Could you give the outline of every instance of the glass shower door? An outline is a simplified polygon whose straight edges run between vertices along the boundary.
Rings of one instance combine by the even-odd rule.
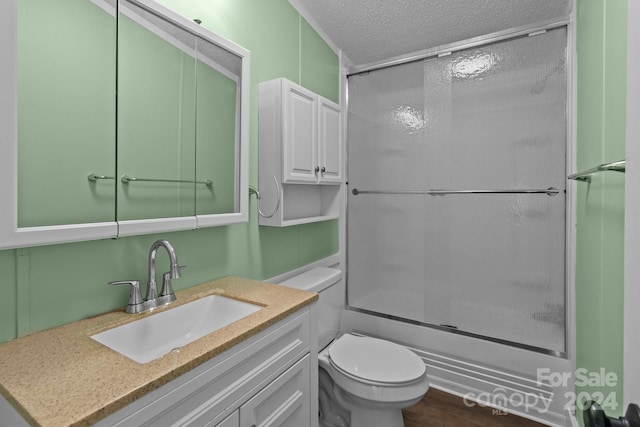
[[[424,78],[423,63],[417,62],[349,78],[349,122],[348,127],[349,189],[364,189],[370,188],[388,191],[397,191],[422,188],[426,177],[424,162],[426,154],[424,139]],[[413,320],[424,320],[425,280],[424,260],[425,246],[424,196],[416,195],[383,194],[354,196],[350,194],[348,201],[348,248],[349,302],[352,306],[376,312],[391,314]]]
[[[354,308],[518,345],[561,353],[565,351],[565,260],[566,66],[566,30],[562,28],[531,37],[522,37],[349,78],[349,186],[359,194],[350,193],[348,204],[348,304]],[[544,193],[547,188],[556,188],[558,192]],[[521,190],[541,190],[536,193],[522,193]],[[445,195],[432,190],[447,190]]]

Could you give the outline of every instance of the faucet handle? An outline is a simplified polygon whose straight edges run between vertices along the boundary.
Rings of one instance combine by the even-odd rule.
[[[142,297],[139,282],[138,280],[121,280],[119,281],[113,281],[109,282],[109,285],[121,285],[126,284],[131,286],[131,290],[129,298],[128,305],[126,311],[128,313],[138,313],[145,310],[143,306],[144,302]]]
[[[171,279],[177,279],[181,277],[181,274],[182,270],[186,268],[186,266],[180,266],[180,265],[176,263],[171,265],[169,273]]]
[[[171,286],[172,275],[173,277],[172,271],[163,273],[163,282],[162,287],[159,298],[161,304],[167,304],[176,300],[176,296]],[[180,272],[186,268],[186,266],[178,266],[177,270]]]
[[[175,277],[174,271],[171,271],[163,273],[163,285],[161,291],[160,296],[166,296],[174,292],[171,288],[171,282],[172,278],[180,278],[181,274],[177,277]],[[181,266],[177,266],[176,270],[179,274],[188,266],[183,265]]]

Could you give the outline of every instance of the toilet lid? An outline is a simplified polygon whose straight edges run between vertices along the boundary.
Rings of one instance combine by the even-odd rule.
[[[360,337],[349,334],[345,334],[329,346],[329,356],[331,360],[338,368],[355,377],[374,382],[397,384],[411,382],[422,377],[426,370],[425,365],[417,355],[402,346],[383,340],[367,337]]]

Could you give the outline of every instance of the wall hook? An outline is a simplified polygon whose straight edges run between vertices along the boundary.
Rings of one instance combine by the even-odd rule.
[[[271,214],[267,215],[262,212],[260,206],[260,202],[261,196],[259,190],[255,187],[249,184],[249,194],[255,194],[258,202],[258,207],[257,207],[259,215],[265,218],[269,218],[273,217],[279,208],[281,195],[280,188],[278,181],[274,174],[274,181],[276,188],[277,199],[275,208]]]

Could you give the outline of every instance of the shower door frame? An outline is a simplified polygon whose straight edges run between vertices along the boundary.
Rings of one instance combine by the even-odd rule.
[[[505,349],[505,355],[492,360],[482,352],[477,361],[479,366],[500,366],[501,360],[505,363],[504,368],[528,378],[535,377],[533,366],[544,361],[552,366],[552,370],[563,372],[575,372],[576,337],[575,280],[575,259],[576,245],[575,240],[577,192],[574,181],[568,181],[566,186],[565,233],[565,352],[547,351],[497,339],[456,331],[455,335],[460,337],[461,342],[480,338],[488,344],[477,344],[487,349],[487,353],[500,348]],[[571,14],[561,18],[493,33],[393,58],[383,61],[361,65],[345,69],[344,76],[341,80],[343,99],[345,107],[345,142],[347,134],[349,105],[348,76],[448,54],[453,52],[543,32],[562,27],[566,28],[567,93],[566,118],[566,172],[576,171],[577,131],[577,79],[575,2],[573,0]],[[349,306],[348,292],[345,296],[345,313],[343,325],[347,329],[359,330],[366,334],[368,328],[372,334],[384,335],[385,331],[397,332],[401,329],[397,321],[410,325],[416,325],[432,332],[425,332],[426,335],[436,335],[446,340],[456,340],[437,333],[446,334],[450,329],[404,319],[395,319],[394,316],[368,311]],[[348,194],[344,191],[344,213],[341,229],[341,261],[346,272],[346,289],[349,285],[347,228]],[[574,383],[572,375],[567,384],[562,385],[553,393],[561,401],[565,392],[574,390]],[[508,367],[510,360],[509,354],[524,354],[528,360]],[[347,153],[347,142],[345,146],[345,175],[348,179],[349,160]],[[406,344],[411,343],[411,337],[396,336],[396,341]],[[564,417],[569,415],[558,409],[555,416]],[[370,328],[362,327],[369,323],[374,323]],[[436,348],[434,352],[443,351]]]

